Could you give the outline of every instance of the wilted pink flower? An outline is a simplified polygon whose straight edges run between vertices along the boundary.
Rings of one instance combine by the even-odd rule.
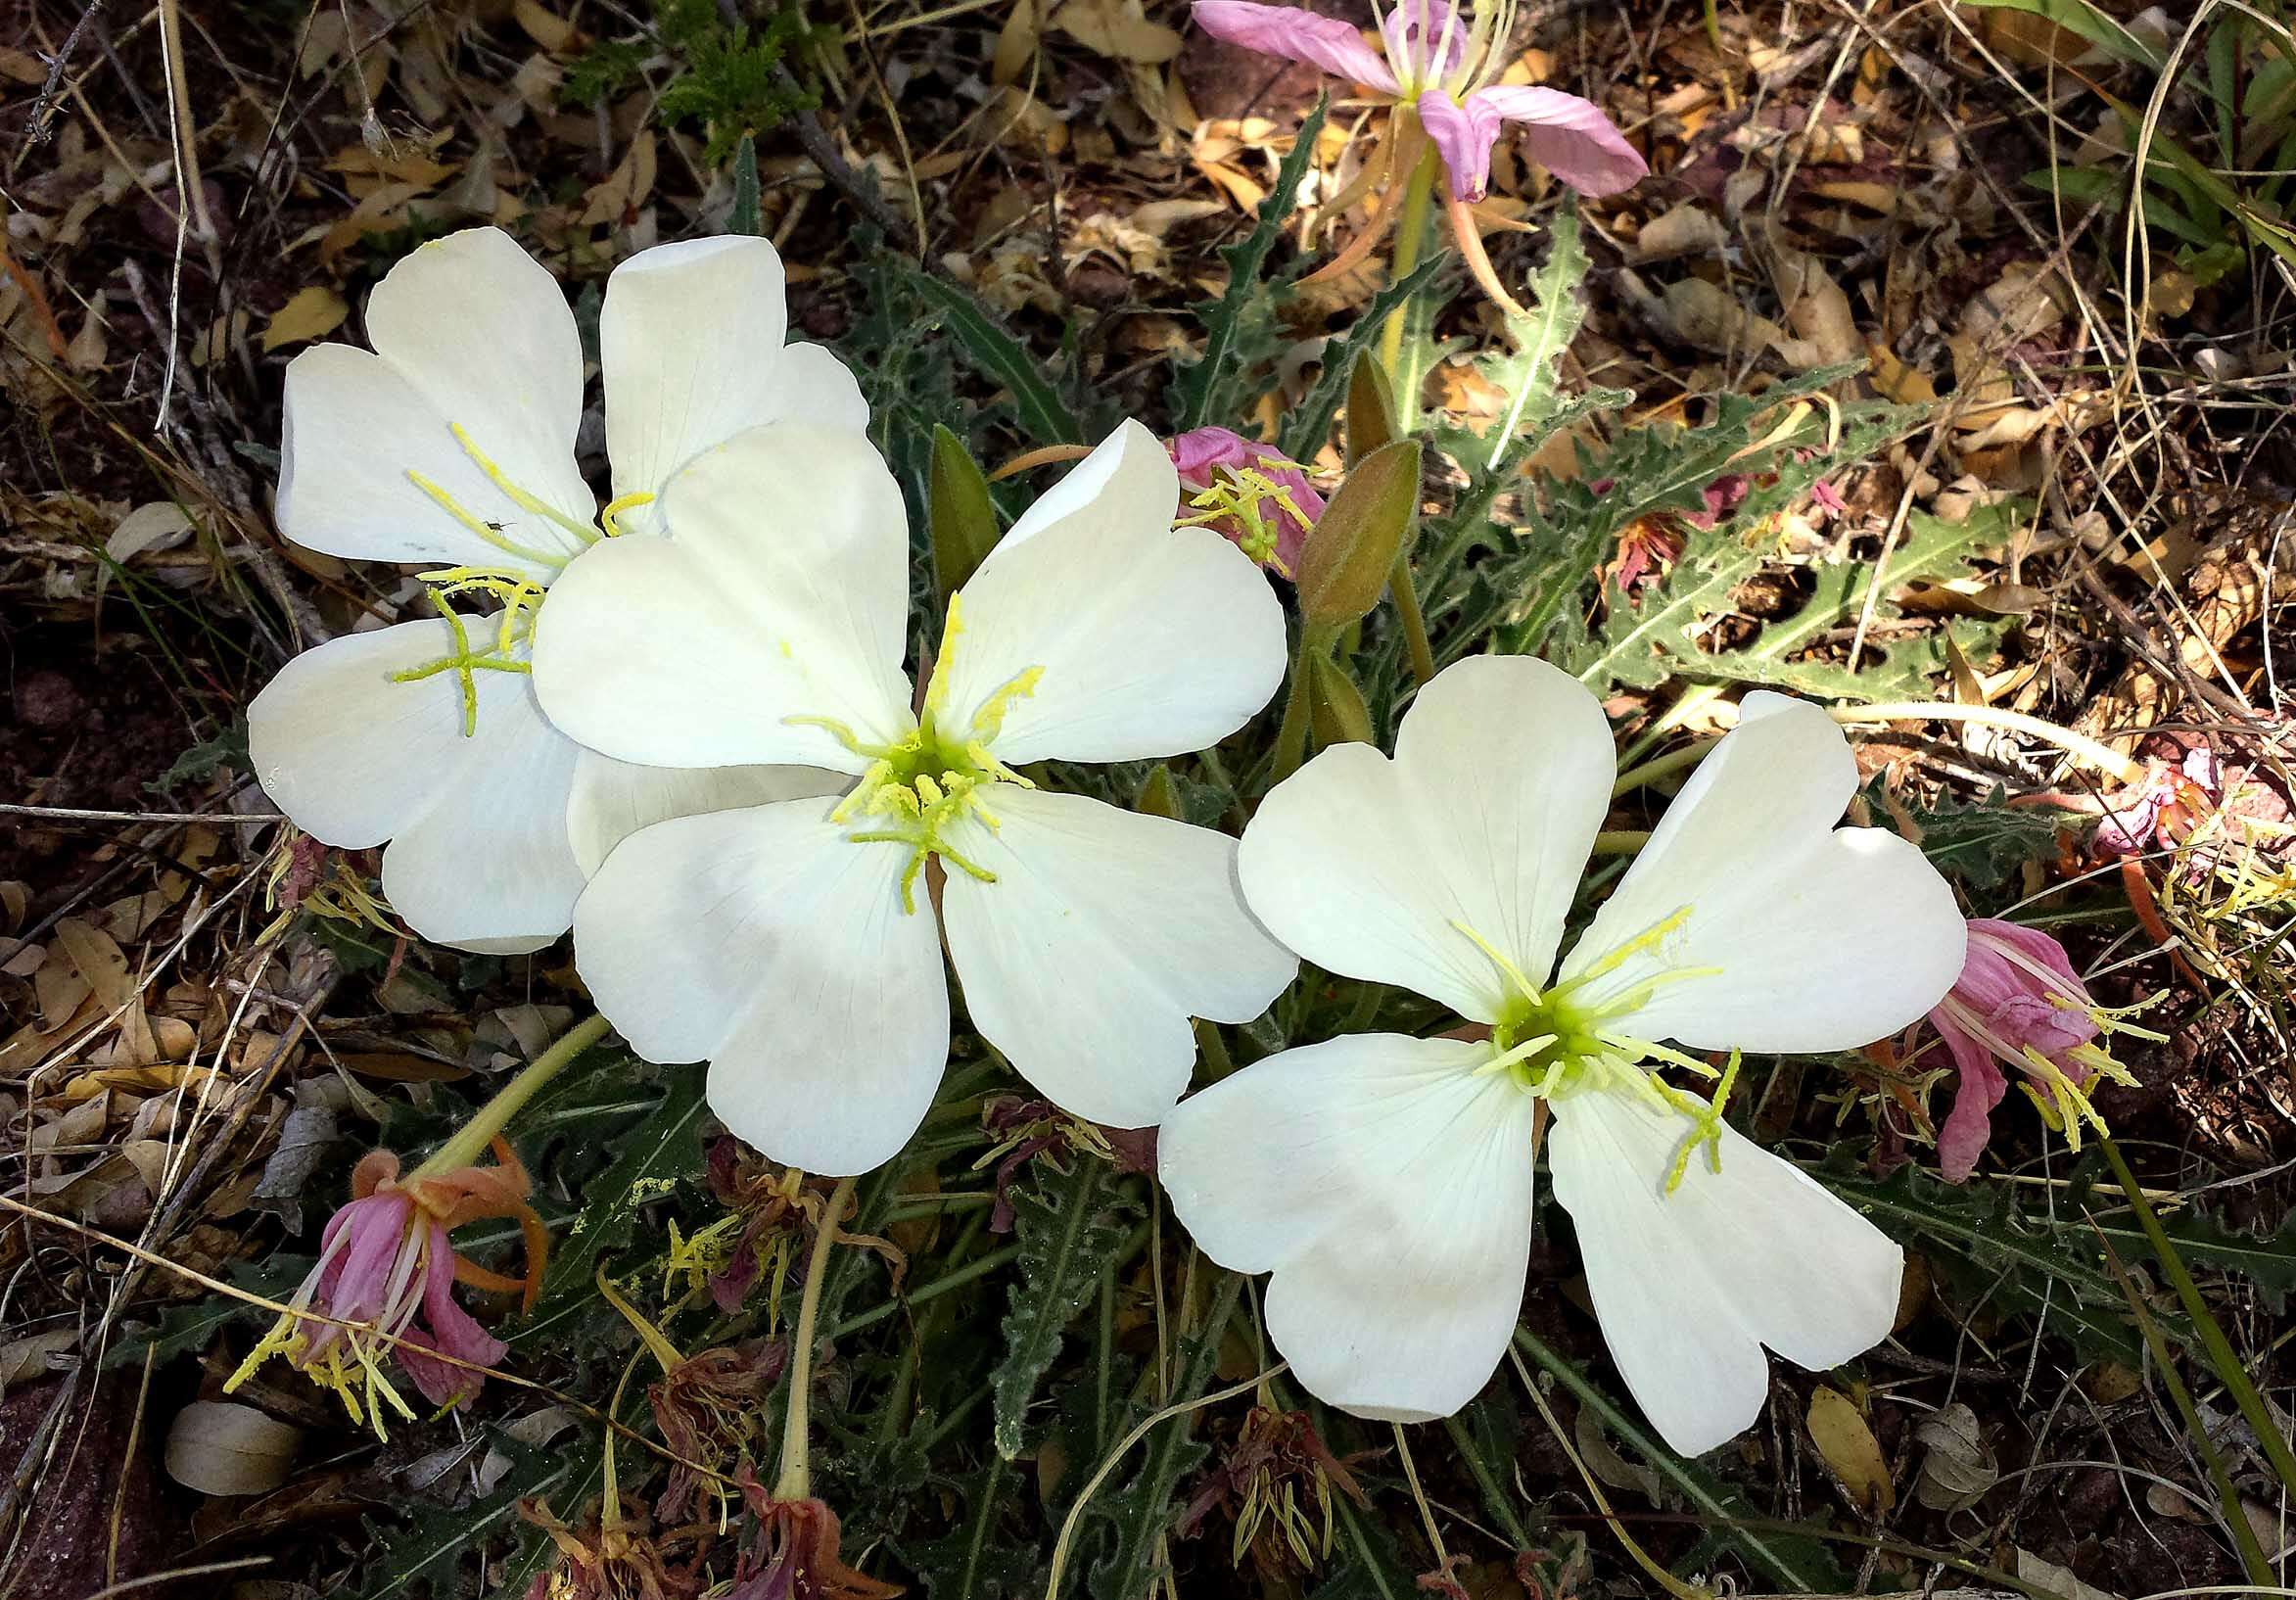
[[[1206,426],[1173,438],[1167,446],[1183,486],[1182,521],[1214,529],[1238,544],[1256,561],[1288,577],[1294,572],[1308,534],[1323,512],[1326,504],[1299,464],[1224,427]]]
[[[891,1600],[905,1592],[901,1586],[871,1578],[846,1564],[840,1556],[840,1521],[826,1504],[816,1498],[781,1498],[769,1494],[745,1466],[736,1477],[756,1523],[756,1537],[739,1555],[731,1586],[725,1600]]]
[[[478,1392],[484,1374],[470,1369],[494,1365],[507,1350],[451,1297],[456,1280],[486,1289],[523,1292],[529,1306],[539,1286],[548,1238],[527,1199],[532,1187],[506,1143],[495,1140],[498,1166],[470,1167],[398,1181],[398,1158],[387,1152],[370,1153],[353,1170],[352,1200],[330,1219],[323,1233],[319,1259],[289,1301],[290,1307],[223,1387],[231,1392],[275,1352],[342,1398],[353,1421],[367,1423],[383,1435],[383,1403],[409,1421],[415,1416],[383,1371],[392,1355],[427,1401],[437,1406],[463,1405]],[[487,1217],[516,1219],[527,1243],[528,1272],[522,1280],[504,1277],[458,1256],[449,1239],[453,1229]]]
[[[1837,488],[1828,480],[1820,479],[1812,484],[1810,493],[1813,504],[1828,518],[1846,514],[1848,509],[1847,503]]]
[[[1507,65],[1516,7],[1507,0],[1468,18],[1446,0],[1400,0],[1381,23],[1382,49],[1374,49],[1352,24],[1297,8],[1234,0],[1195,0],[1194,19],[1216,37],[1270,56],[1309,64],[1413,107],[1443,157],[1453,199],[1466,203],[1483,198],[1492,150],[1506,123],[1526,128],[1531,157],[1570,187],[1593,197],[1622,191],[1647,173],[1647,164],[1596,105],[1556,89],[1492,83]]]
[[[2009,1088],[2002,1065],[2016,1067],[2041,1113],[2078,1149],[2081,1122],[2103,1127],[2085,1091],[2095,1077],[2128,1084],[2134,1081],[2094,1040],[2115,1028],[2154,1039],[2160,1036],[2131,1028],[2091,999],[2061,944],[2043,932],[2003,920],[1984,918],[1969,920],[1967,952],[1960,979],[1927,1016],[1951,1054],[1959,1075],[1953,1106],[1939,1133],[1940,1168],[1950,1182],[1968,1178],[1990,1136],[1990,1115]]]

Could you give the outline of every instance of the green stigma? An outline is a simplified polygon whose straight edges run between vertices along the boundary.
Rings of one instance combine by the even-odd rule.
[[[1597,996],[1588,991],[1635,956],[1655,951],[1687,920],[1692,908],[1685,906],[1607,953],[1577,974],[1542,990],[1491,941],[1462,922],[1451,923],[1495,965],[1507,989],[1490,1039],[1492,1057],[1476,1069],[1479,1076],[1505,1071],[1523,1092],[1555,1103],[1600,1088],[1638,1096],[1656,1107],[1685,1114],[1693,1122],[1674,1157],[1664,1188],[1669,1195],[1681,1187],[1693,1157],[1703,1149],[1710,1171],[1720,1171],[1721,1113],[1740,1067],[1736,1052],[1721,1070],[1673,1048],[1623,1033],[1617,1026],[1664,985],[1719,974],[1719,967],[1682,967],[1661,972],[1614,993]],[[1662,1066],[1675,1066],[1715,1083],[1710,1099],[1672,1087],[1659,1073]]]
[[[783,719],[787,724],[821,728],[869,763],[855,787],[830,814],[832,823],[866,824],[846,836],[853,843],[900,843],[912,852],[900,883],[905,914],[915,913],[914,883],[932,857],[981,882],[996,882],[996,874],[954,848],[946,831],[968,817],[995,830],[1002,824],[985,797],[999,783],[1033,789],[1034,783],[997,759],[988,748],[1013,705],[1031,695],[1044,675],[1042,667],[1029,667],[1014,675],[984,700],[961,734],[945,729],[948,670],[962,633],[961,594],[951,598],[941,656],[915,729],[890,744],[866,742],[848,726],[831,718],[799,715]]]

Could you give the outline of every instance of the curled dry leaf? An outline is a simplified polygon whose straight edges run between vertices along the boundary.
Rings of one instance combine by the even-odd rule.
[[[1950,1512],[1972,1506],[1998,1482],[1999,1473],[1991,1449],[1985,1444],[1979,1420],[1971,1407],[1960,1402],[1949,1403],[1916,1425],[1913,1437],[1925,1448],[1915,1485],[1915,1499],[1926,1508]]]
[[[179,1412],[166,1438],[164,1464],[169,1477],[181,1484],[207,1494],[240,1496],[266,1492],[284,1482],[301,1437],[301,1431],[249,1406],[231,1402],[196,1401]]]

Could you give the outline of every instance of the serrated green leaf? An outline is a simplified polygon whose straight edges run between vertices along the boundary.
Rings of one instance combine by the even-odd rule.
[[[1058,1354],[1061,1336],[1082,1308],[1129,1230],[1101,1208],[1100,1190],[1105,1164],[1087,1156],[1077,1156],[1071,1174],[1012,1196],[1019,1275],[1011,1285],[1009,1305],[1002,1325],[1006,1352],[991,1378],[995,1446],[1005,1461],[1016,1458],[1021,1448],[1026,1412],[1045,1373]]]
[[[2055,854],[2060,831],[2074,824],[2067,814],[2044,808],[2010,807],[2005,790],[1996,787],[1981,800],[1964,806],[1947,798],[1935,808],[1912,808],[1907,816],[1919,832],[1922,851],[1939,870],[1973,891],[1991,891],[2008,882],[2027,862],[2047,860]],[[1882,779],[1877,778],[1868,790],[1878,799]],[[1874,816],[1888,816],[1888,808],[1876,804]]]
[[[911,287],[931,306],[981,373],[1009,392],[1022,431],[1038,445],[1082,443],[1084,429],[1045,377],[1035,356],[964,290],[918,270],[904,269]]]
[[[378,1548],[362,1566],[363,1581],[351,1600],[402,1600],[426,1588],[434,1600],[478,1593],[484,1585],[465,1582],[465,1559],[482,1558],[490,1543],[526,1528],[518,1516],[521,1499],[546,1493],[573,1470],[577,1458],[564,1451],[532,1449],[496,1430],[478,1447],[501,1450],[513,1463],[487,1497],[475,1504],[458,1506],[418,1502],[408,1508],[404,1526],[387,1525]]]
[[[1220,403],[1238,369],[1237,348],[1253,306],[1263,302],[1267,292],[1262,280],[1266,260],[1291,215],[1299,185],[1307,171],[1328,109],[1328,99],[1321,99],[1303,121],[1268,194],[1260,206],[1253,231],[1238,244],[1220,251],[1231,274],[1220,299],[1195,306],[1206,334],[1202,358],[1181,369],[1174,384],[1182,432],[1200,427],[1215,419],[1240,413],[1243,408]]]
[[[573,1317],[596,1298],[595,1274],[608,1255],[628,1245],[640,1208],[661,1199],[679,1183],[699,1175],[704,1165],[698,1130],[705,1110],[703,1066],[670,1068],[661,1098],[632,1131],[613,1161],[586,1191],[590,1197],[555,1243],[535,1316],[509,1337],[513,1346],[527,1347]]]
[[[1491,432],[1485,470],[1497,469],[1520,434],[1543,439],[1561,404],[1559,359],[1582,325],[1586,309],[1577,293],[1590,263],[1580,240],[1578,217],[1573,203],[1558,213],[1551,227],[1551,247],[1546,260],[1528,286],[1531,315],[1506,318],[1506,329],[1514,348],[1510,354],[1485,356],[1476,362],[1484,377],[1510,396],[1509,409]]]
[[[727,229],[731,234],[753,237],[763,236],[760,184],[755,139],[751,133],[744,131],[736,145],[732,166],[733,197]]]

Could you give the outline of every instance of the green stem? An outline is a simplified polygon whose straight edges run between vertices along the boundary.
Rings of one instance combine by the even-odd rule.
[[[1617,798],[1684,769],[1697,766],[1718,741],[1713,738],[1703,738],[1669,753],[1629,768],[1620,774],[1613,786],[1612,795]]]
[[[1318,655],[1328,656],[1334,639],[1330,630],[1303,623],[1291,667],[1287,706],[1272,749],[1269,778],[1273,784],[1294,774],[1305,759],[1309,740],[1313,692],[1311,679],[1314,662]]]
[[[831,1247],[837,1238],[840,1214],[855,1190],[856,1178],[839,1178],[827,1200],[810,1258],[797,1324],[792,1333],[792,1350],[779,1477],[773,1494],[778,1500],[796,1500],[810,1497],[810,1471],[808,1442],[811,1380],[821,1290]]]
[[[1389,269],[1390,283],[1405,278],[1418,266],[1425,246],[1432,189],[1440,165],[1439,152],[1428,142],[1408,177]],[[1412,307],[1408,302],[1391,312],[1381,334],[1381,363],[1390,380],[1398,436],[1410,434],[1417,426],[1419,373],[1403,371],[1405,336]],[[1389,580],[1415,679],[1423,685],[1433,679],[1435,667],[1407,549],[1399,551]],[[1417,116],[1409,107],[1398,107],[1392,136],[1405,146],[1415,141]]]
[[[519,1073],[401,1182],[408,1183],[473,1165],[518,1111],[576,1057],[610,1031],[606,1018],[595,1015],[570,1029]]]
[[[2112,1138],[2099,1132],[2098,1143],[2121,1185],[2165,1275],[2169,1278],[2194,1327],[2205,1354],[2250,1426],[2284,1490],[2296,1494],[2296,1454],[2256,1388],[2150,1204],[2143,1190]]]

